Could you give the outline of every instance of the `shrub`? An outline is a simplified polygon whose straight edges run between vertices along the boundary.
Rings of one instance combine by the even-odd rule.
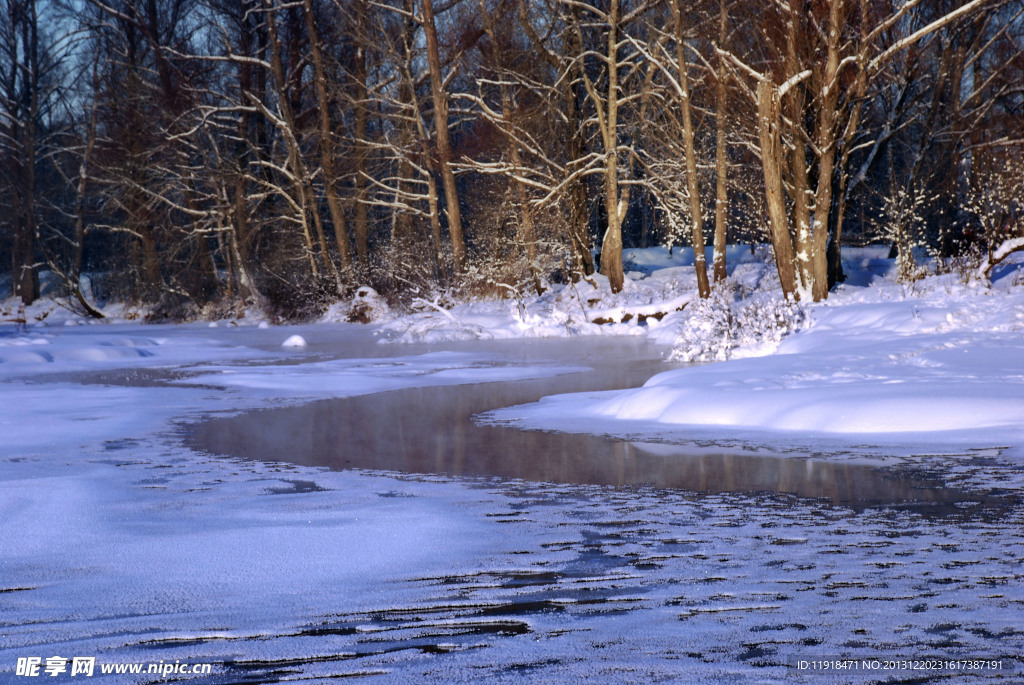
[[[741,302],[734,302],[731,293],[719,288],[708,298],[692,304],[685,310],[675,344],[669,357],[671,361],[687,362],[706,361],[723,361],[736,356],[750,356],[773,352],[786,335],[800,328],[806,321],[805,311],[797,304],[787,301],[773,294],[761,294]]]

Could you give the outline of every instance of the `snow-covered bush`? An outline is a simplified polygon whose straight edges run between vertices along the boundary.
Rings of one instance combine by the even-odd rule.
[[[897,279],[902,283],[912,283],[920,280],[929,274],[928,270],[920,265],[915,255],[915,249],[924,247],[927,243],[925,232],[926,228],[925,211],[928,206],[935,201],[935,197],[927,194],[918,184],[909,188],[897,188],[883,199],[883,221],[876,227],[878,236],[893,244],[896,250]]]
[[[735,347],[733,337],[736,324],[732,309],[731,294],[716,288],[710,297],[690,304],[683,313],[681,326],[669,359],[673,361],[689,362],[698,361],[720,361],[728,359],[730,351]]]
[[[386,319],[390,312],[388,304],[378,292],[369,286],[363,286],[358,288],[349,306],[346,319],[351,322],[362,323],[370,323]]]
[[[321,322],[377,323],[389,320],[392,316],[390,308],[385,299],[374,289],[368,286],[361,286],[356,291],[351,300],[337,302],[330,306],[321,318]]]
[[[737,318],[736,348],[751,352],[764,351],[774,351],[785,336],[800,329],[808,319],[804,309],[799,304],[785,300],[777,294],[759,296],[748,300],[741,308]]]
[[[737,303],[728,291],[721,289],[713,292],[710,298],[690,304],[684,313],[677,337],[669,359],[682,362],[709,361],[722,361],[739,356],[753,356],[773,352],[785,336],[801,327],[807,318],[804,311],[799,305],[772,294],[762,294]]]
[[[981,272],[983,271],[982,264],[987,261],[986,256],[978,245],[972,244],[961,250],[947,259],[937,257],[933,260],[936,265],[936,272],[940,274],[945,273],[954,273],[962,284],[967,285],[982,278]]]

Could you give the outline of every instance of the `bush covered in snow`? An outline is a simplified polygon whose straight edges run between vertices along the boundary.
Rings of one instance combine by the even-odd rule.
[[[373,323],[386,321],[391,318],[391,311],[385,299],[375,290],[368,286],[362,286],[356,290],[351,300],[338,302],[331,306],[320,319],[321,322],[336,322]]]
[[[390,312],[387,302],[376,290],[368,286],[358,288],[349,306],[346,319],[351,322],[362,323],[370,323],[386,319]]]
[[[711,297],[690,304],[684,312],[678,325],[678,333],[669,360],[684,362],[707,361],[720,361],[739,356],[754,356],[773,352],[783,337],[801,327],[807,319],[804,310],[798,305],[773,294],[760,294],[740,302],[735,302],[732,293],[725,289],[714,290]]]

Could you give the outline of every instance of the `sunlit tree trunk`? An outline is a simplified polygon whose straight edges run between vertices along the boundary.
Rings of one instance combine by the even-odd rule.
[[[820,92],[819,116],[815,138],[818,152],[818,176],[814,207],[813,239],[811,256],[812,296],[815,301],[825,300],[828,294],[827,255],[827,243],[829,235],[829,218],[832,200],[832,188],[836,149],[836,126],[839,85],[838,79],[840,38],[845,13],[843,0],[830,0],[826,39],[827,57]]]
[[[684,146],[686,159],[686,177],[692,225],[692,238],[699,297],[706,298],[711,294],[707,271],[705,243],[694,139],[689,82],[689,65],[686,56],[686,35],[683,16],[684,9],[683,0],[675,0],[674,9],[677,66],[681,91]]]
[[[727,117],[727,93],[728,73],[724,55],[720,55],[718,59],[719,66],[716,77],[716,186],[713,276],[716,283],[724,282],[727,276],[726,253],[728,221],[728,166],[727,131],[726,127]],[[726,0],[720,0],[718,48],[727,51],[727,17]]]
[[[425,34],[431,90],[433,102],[437,157],[445,194],[447,223],[452,247],[455,269],[458,273],[465,269],[466,252],[458,193],[452,162],[452,151],[449,137],[448,122],[448,100],[441,63],[437,31],[434,13],[433,0],[421,0],[423,14],[422,21]]]
[[[789,167],[791,173],[795,252],[798,281],[798,288],[803,291],[810,287],[811,279],[812,238],[809,199],[809,182],[806,135],[803,123],[806,116],[806,94],[803,84],[798,82],[792,87],[792,94],[786,98],[791,152]],[[798,51],[807,34],[801,30],[807,13],[807,0],[789,0],[787,6],[786,73],[789,78],[801,72],[803,64]],[[793,3],[799,3],[796,8]]]
[[[789,228],[782,173],[783,165],[783,152],[781,148],[780,131],[781,109],[778,89],[772,81],[770,75],[765,75],[758,84],[757,96],[758,104],[758,124],[760,147],[765,184],[766,199],[773,250],[784,296],[788,299],[794,296],[797,284],[792,239]]]

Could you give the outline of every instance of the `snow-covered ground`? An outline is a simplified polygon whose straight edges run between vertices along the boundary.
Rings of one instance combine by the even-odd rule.
[[[722,362],[667,370],[639,389],[557,396],[490,414],[499,423],[629,436],[650,454],[664,448],[650,439],[690,445],[693,468],[714,474],[707,492],[323,469],[292,464],[204,454],[183,441],[182,425],[204,417],[405,388],[562,376],[613,371],[632,354],[648,354],[643,337],[669,345],[696,320],[689,302],[693,291],[692,256],[651,251],[630,254],[633,281],[615,296],[600,282],[552,289],[542,297],[435,309],[368,327],[340,324],[260,328],[254,318],[239,325],[91,325],[44,302],[28,310],[29,331],[0,330],[0,681],[33,682],[14,674],[19,660],[94,656],[99,682],[166,682],[184,675],[101,675],[101,665],[211,663],[213,672],[190,683],[309,681],[361,674],[377,682],[570,682],[593,676],[607,682],[882,682],[891,674],[797,669],[798,660],[955,658],[1002,659],[1001,667],[961,677],[991,681],[1024,678],[1022,488],[1024,477],[1024,293],[1014,264],[998,267],[992,287],[946,275],[905,286],[890,281],[891,264],[870,250],[850,254],[850,281],[821,305],[807,306],[801,327],[777,341],[738,332]],[[740,475],[763,462],[830,492],[845,478],[891,480],[917,502],[856,502],[745,489]],[[735,249],[733,291],[746,301],[769,293],[771,274],[748,250]],[[621,347],[602,347],[588,333],[629,335]],[[944,680],[949,671],[899,671],[898,677]],[[625,450],[620,465],[626,471],[637,453]],[[558,336],[563,341],[503,341]]]
[[[843,285],[825,303],[805,305],[806,321],[769,351],[761,349],[752,341],[756,357],[741,358],[752,350],[738,347],[729,361],[674,370],[652,377],[641,389],[592,395],[550,397],[531,407],[519,407],[495,413],[493,418],[531,427],[625,434],[648,433],[702,439],[737,437],[776,445],[790,441],[847,444],[876,443],[888,450],[897,445],[1001,445],[1019,457],[1024,456],[1024,315],[1024,291],[1018,271],[1006,271],[990,286],[975,281],[965,285],[955,274],[932,277],[908,286],[880,278],[869,286]],[[847,266],[854,280],[887,267],[887,261],[867,254]]]

